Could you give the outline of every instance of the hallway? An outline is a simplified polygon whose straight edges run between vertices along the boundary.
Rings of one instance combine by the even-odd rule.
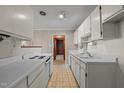
[[[65,61],[61,58],[63,57],[58,56],[56,60],[54,62],[53,73],[50,79],[48,84],[48,88],[78,88],[78,86],[77,82],[76,82],[72,72],[71,71],[69,67],[69,65],[65,64]]]

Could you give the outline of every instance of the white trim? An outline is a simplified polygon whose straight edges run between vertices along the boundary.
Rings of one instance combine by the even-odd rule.
[[[70,31],[74,31],[76,29],[72,28],[33,28],[33,30],[55,30],[53,31],[58,30],[63,30]]]
[[[69,63],[67,61],[68,57],[67,59],[67,51],[68,47],[67,42],[67,35],[65,34],[52,34],[52,53],[54,58],[54,50],[53,52],[54,44],[54,40],[53,42],[54,38],[54,35],[64,35],[65,37],[65,64]]]

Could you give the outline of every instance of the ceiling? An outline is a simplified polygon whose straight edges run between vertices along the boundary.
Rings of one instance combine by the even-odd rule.
[[[77,29],[77,28],[84,20],[93,10],[96,6],[94,5],[33,5],[32,8],[33,6],[34,18],[34,27],[32,28],[39,30],[73,30]],[[61,11],[65,11],[66,15],[66,19],[62,20],[59,19],[59,15]],[[38,13],[41,11],[45,11],[47,14],[46,16],[42,16]]]

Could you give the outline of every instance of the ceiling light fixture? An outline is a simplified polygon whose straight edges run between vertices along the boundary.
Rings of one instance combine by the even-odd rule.
[[[40,13],[42,16],[46,16],[46,12],[42,11],[40,11]]]
[[[60,35],[55,36],[58,38],[62,38],[64,36]]]
[[[60,20],[61,19],[65,19],[66,17],[66,15],[64,11],[62,11],[59,15]]]
[[[17,14],[17,17],[20,19],[26,19],[27,17],[25,15],[21,14]]]

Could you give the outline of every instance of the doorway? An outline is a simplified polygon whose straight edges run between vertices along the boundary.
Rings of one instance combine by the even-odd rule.
[[[54,35],[53,37],[54,43],[53,41],[54,47],[53,51],[54,49],[54,59],[55,61],[57,56],[62,56],[65,61],[65,35]]]

